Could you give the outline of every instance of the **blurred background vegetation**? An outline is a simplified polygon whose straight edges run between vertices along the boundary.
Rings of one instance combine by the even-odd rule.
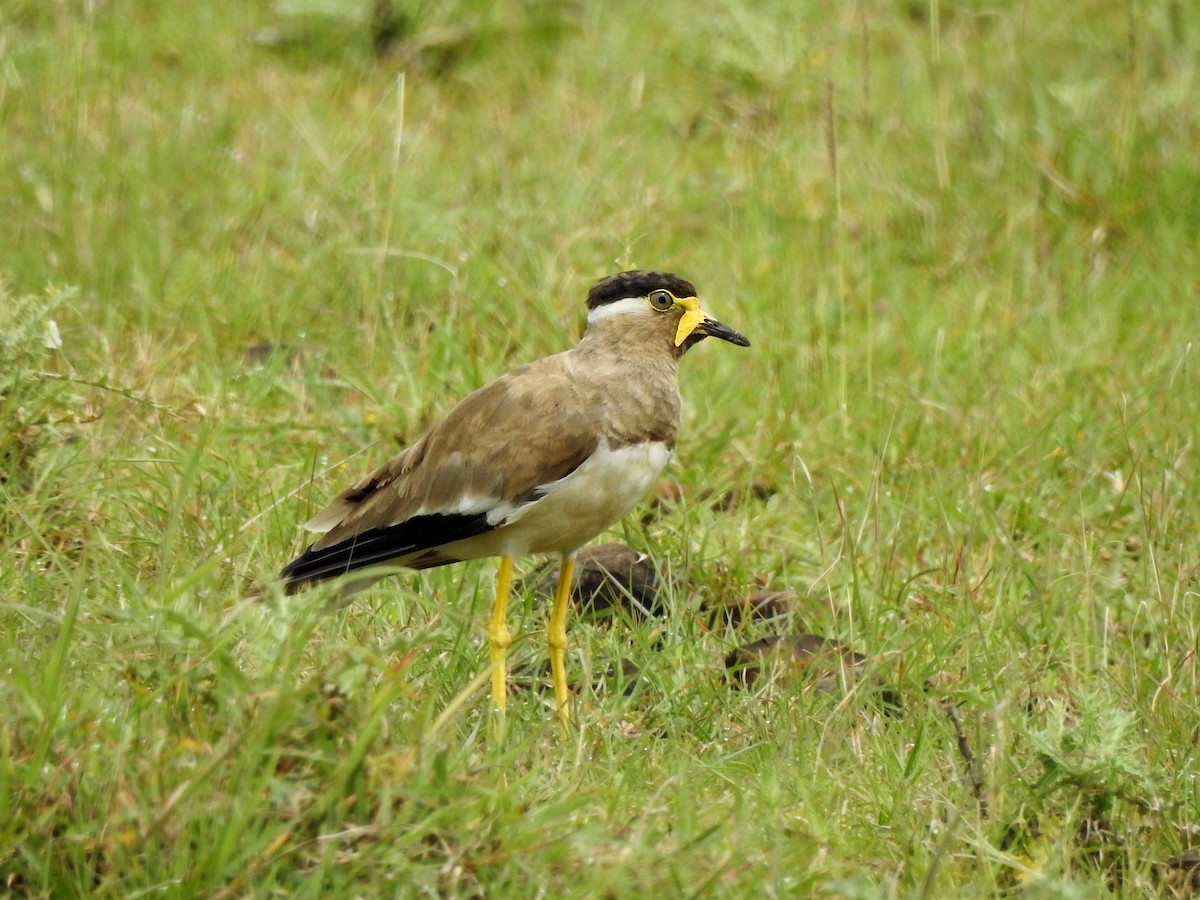
[[[440,893],[962,895],[1194,894],[1200,809],[1197,781],[1197,377],[1189,359],[1200,316],[1200,29],[1185,2],[664,2],[652,5],[527,0],[161,4],[142,0],[8,0],[0,8],[0,534],[0,687],[8,713],[0,725],[0,881],[12,895]],[[562,742],[537,695],[517,704],[499,741],[484,695],[457,696],[484,664],[478,638],[491,573],[487,563],[404,578],[331,615],[315,599],[251,604],[241,598],[300,547],[295,525],[333,490],[418,435],[462,394],[513,365],[566,347],[582,330],[584,292],[595,278],[632,266],[673,270],[696,282],[706,307],[754,341],[746,356],[702,346],[682,366],[687,413],[668,503],[619,529],[672,579],[665,619],[573,631],[572,668],[591,676],[629,654],[644,668],[634,697],[581,691],[579,732]],[[856,649],[905,702],[894,716],[845,679],[832,694],[803,679],[729,691],[721,659],[762,632],[708,624],[701,609],[761,589],[791,590],[804,625]],[[536,655],[541,608],[530,605],[519,627]]]

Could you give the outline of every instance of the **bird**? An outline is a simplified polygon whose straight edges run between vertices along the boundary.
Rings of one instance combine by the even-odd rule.
[[[503,715],[506,708],[506,652],[512,638],[505,622],[515,557],[557,554],[562,560],[546,629],[556,712],[564,728],[569,723],[569,694],[565,671],[566,623],[576,552],[631,511],[654,483],[674,452],[681,407],[677,370],[682,355],[709,336],[745,348],[750,340],[702,311],[694,285],[676,274],[636,269],[603,277],[588,291],[585,332],[573,348],[520,366],[468,395],[422,437],[336,497],[302,527],[320,536],[280,571],[284,592],[290,594],[321,582],[337,580],[345,597],[402,568],[421,570],[480,558],[499,557],[495,599],[486,625],[493,706]]]

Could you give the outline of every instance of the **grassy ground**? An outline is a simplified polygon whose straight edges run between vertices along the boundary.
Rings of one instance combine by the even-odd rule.
[[[1192,893],[1186,851],[1198,844],[1200,383],[1191,353],[1200,314],[1200,29],[1184,3],[755,3],[727,0],[625,7],[595,3],[406,4],[388,55],[375,57],[360,4],[10,0],[0,8],[0,325],[0,535],[0,884],[13,896],[643,895],[1076,896]],[[316,595],[248,603],[243,592],[301,548],[297,524],[333,491],[417,435],[463,393],[517,363],[566,347],[581,331],[583,294],[594,278],[631,266],[674,269],[698,283],[706,308],[753,339],[752,351],[705,344],[684,360],[685,425],[672,475],[689,499],[616,530],[676,579],[663,621],[573,628],[569,665],[583,685],[623,656],[643,667],[634,695],[582,688],[571,736],[561,739],[543,694],[515,694],[501,732],[479,680],[493,562],[402,577],[331,613]],[[733,691],[724,678],[725,653],[765,632],[708,626],[702,607],[764,587],[796,590],[805,627],[867,654],[872,678],[829,693],[805,677]],[[542,659],[540,604],[513,611],[517,661]],[[877,681],[901,695],[902,716],[879,704]],[[708,489],[742,499],[718,508],[700,498]]]

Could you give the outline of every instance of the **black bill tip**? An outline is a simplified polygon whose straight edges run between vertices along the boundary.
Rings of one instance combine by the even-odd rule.
[[[720,339],[741,347],[750,347],[750,341],[742,334],[714,319],[704,319],[696,329],[706,335]]]

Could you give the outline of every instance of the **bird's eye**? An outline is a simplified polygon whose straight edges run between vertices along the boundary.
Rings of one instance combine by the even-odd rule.
[[[649,301],[654,308],[661,311],[665,311],[669,309],[673,306],[675,299],[669,291],[663,290],[653,291],[649,296]]]

